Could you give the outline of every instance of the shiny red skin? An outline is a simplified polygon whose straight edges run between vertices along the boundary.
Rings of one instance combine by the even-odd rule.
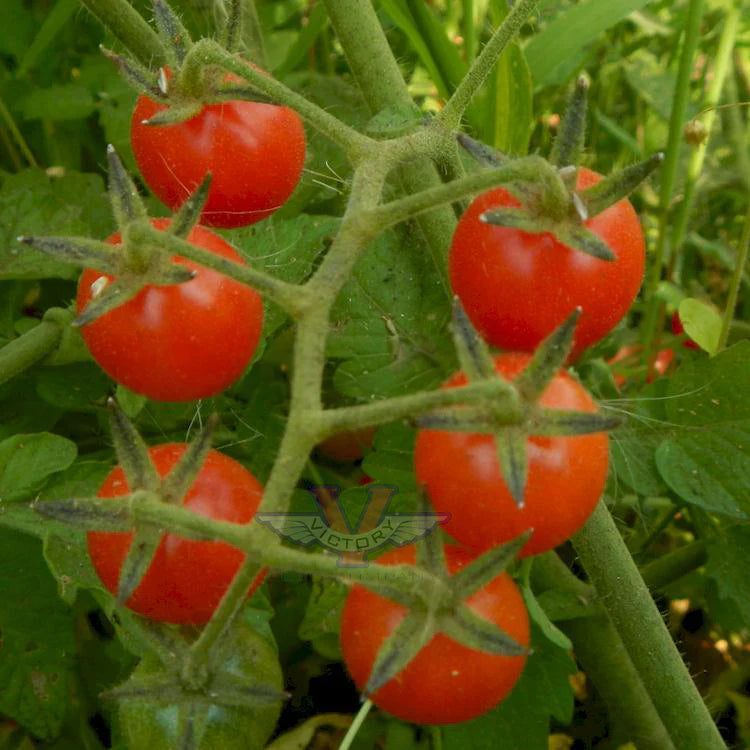
[[[378,707],[405,721],[422,724],[450,724],[469,720],[488,711],[509,694],[524,669],[526,657],[494,655],[464,646],[440,632],[426,644],[404,670],[378,690],[371,698]],[[380,647],[401,622],[408,611],[405,607],[356,584],[347,597],[342,614],[340,635],[344,661],[358,688],[364,688]],[[476,614],[496,624],[524,647],[529,644],[529,624],[527,611],[519,590],[508,574],[501,574],[466,600]],[[415,564],[415,549],[411,546],[395,549],[378,558],[377,563],[386,565]],[[446,547],[447,568],[453,574],[471,561],[473,555],[461,547]]]
[[[165,534],[162,539],[151,565],[137,588],[126,603],[130,609],[150,619],[177,624],[202,624],[209,620],[245,556],[241,551],[225,543],[189,540],[174,534]],[[241,524],[250,524],[262,499],[263,487],[246,467],[213,449],[208,454],[200,471],[182,503],[183,507],[200,516]],[[132,542],[133,534],[116,532],[87,532],[89,554],[99,577],[110,592],[116,593],[122,565]],[[187,444],[169,443],[150,448],[149,453],[160,476],[166,476],[186,450]],[[98,493],[98,497],[111,498],[128,494],[129,488],[123,470],[118,466],[107,476]],[[264,572],[256,580],[251,588],[250,594],[262,583]]]
[[[249,363],[258,345],[263,324],[263,306],[261,298],[256,291],[217,272],[175,255],[173,260],[197,271],[196,277],[184,283],[170,286],[147,286],[133,298],[80,329],[85,342],[94,359],[112,378],[135,392],[155,400],[177,402],[209,397],[225,389],[239,378]],[[193,244],[240,263],[244,262],[237,252],[219,236],[197,225],[186,238]],[[91,269],[85,269],[78,284],[77,309],[81,313],[91,299],[91,285],[102,276],[113,277]],[[163,231],[169,224],[169,219],[154,219],[151,224]],[[121,239],[116,233],[106,241],[116,245]]]
[[[503,349],[531,351],[579,306],[583,309],[575,334],[571,362],[584,350],[602,338],[623,318],[637,295],[644,274],[645,244],[639,220],[631,204],[625,198],[584,223],[604,240],[615,254],[616,260],[610,262],[597,259],[560,243],[550,233],[532,234],[516,229],[490,225],[479,220],[482,214],[496,207],[521,205],[506,189],[495,189],[478,196],[460,219],[452,240],[449,263],[451,284],[472,322],[489,342]],[[600,181],[602,176],[582,167],[578,174],[578,189],[585,189]]]
[[[530,528],[534,532],[519,554],[524,557],[550,550],[565,541],[582,526],[595,507],[603,491],[608,471],[608,438],[606,433],[558,437],[529,437],[527,441],[529,464],[524,507],[518,508],[503,480],[492,437],[484,434],[427,430],[420,430],[416,440],[415,465],[418,481],[425,486],[436,512],[450,512],[451,518],[443,528],[458,541],[477,550],[483,551],[513,539]],[[597,411],[596,405],[582,386],[561,369],[541,396],[540,403],[547,408],[593,412]],[[523,353],[506,353],[495,357],[496,370],[509,380],[517,376],[530,360],[530,355]],[[455,387],[466,383],[465,375],[457,373],[443,387]]]
[[[232,228],[253,224],[269,216],[287,200],[299,182],[305,159],[305,138],[303,124],[297,113],[286,107],[251,101],[234,101],[204,106],[200,114],[184,122],[167,125],[146,125],[142,123],[166,107],[145,96],[137,99],[131,122],[131,142],[136,161],[143,177],[156,195],[171,209],[178,208],[210,172],[212,182],[200,222],[210,226]]]

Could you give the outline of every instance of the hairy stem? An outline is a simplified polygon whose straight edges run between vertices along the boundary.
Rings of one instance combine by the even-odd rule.
[[[604,503],[600,502],[584,528],[573,537],[573,543],[602,603],[606,608],[677,750],[723,750],[725,745],[667,629],[663,620]]]
[[[66,317],[68,321],[73,317],[67,310],[52,308],[47,314],[44,320],[35,327],[10,342],[0,349],[0,384],[6,382],[55,350],[60,342],[62,337]],[[49,314],[54,311],[60,314],[59,317]]]
[[[371,222],[379,231],[441,205],[453,202],[467,196],[503,184],[521,180],[536,181],[548,171],[550,177],[547,181],[550,186],[557,186],[560,200],[566,199],[563,185],[554,169],[543,158],[536,156],[528,156],[500,167],[476,172],[449,183],[439,185],[374,208],[370,213]]]
[[[275,102],[292,108],[313,127],[346,149],[352,159],[357,160],[361,152],[366,151],[374,142],[277,80],[225,50],[213,40],[203,39],[196,43],[186,57],[184,68],[189,76],[191,66],[215,65],[233,73],[249,83],[254,89],[270,98]]]
[[[641,750],[670,750],[673,746],[668,734],[613,624],[607,615],[600,617],[586,617],[556,623],[572,640],[576,657],[606,704],[613,725],[619,726],[626,736],[620,739],[632,741]],[[596,591],[576,577],[553,551],[535,558],[532,570],[532,580],[536,590],[561,589],[572,592],[581,600],[596,600]]]
[[[162,45],[156,33],[127,0],[81,0],[82,4],[99,19],[120,42],[125,46],[140,63],[147,67],[158,67],[164,65],[166,61]]]
[[[387,108],[409,107],[413,106],[406,84],[377,17],[371,0],[324,0],[330,19],[345,53],[350,67],[360,87],[371,112],[376,113]],[[440,275],[447,300],[450,295],[446,277],[447,257],[450,241],[456,222],[455,214],[448,206],[434,210],[417,220],[417,226],[426,244],[433,262]],[[440,176],[434,164],[424,157],[415,159],[398,170],[399,183],[406,193],[415,193],[441,184]]]
[[[176,236],[156,229],[146,222],[136,226],[131,226],[128,231],[128,238],[134,242],[148,243],[217,271],[233,279],[256,289],[275,302],[292,315],[299,315],[308,299],[303,287],[283,281],[264,272],[218,255]]]
[[[502,53],[518,32],[523,24],[527,21],[538,4],[540,0],[523,0],[517,2],[482,50],[438,116],[438,120],[449,130],[458,129],[462,117],[472,99],[491,72]]]

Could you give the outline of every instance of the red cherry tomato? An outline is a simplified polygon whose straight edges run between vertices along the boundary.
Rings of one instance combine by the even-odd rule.
[[[133,298],[82,328],[83,338],[94,359],[113,379],[140,394],[162,401],[188,401],[213,395],[225,389],[240,377],[256,350],[262,329],[263,307],[261,298],[254,290],[215,271],[176,256],[172,260],[197,271],[196,277],[184,283],[170,286],[147,286]],[[238,262],[244,261],[221,237],[197,225],[187,238],[191,243]],[[77,311],[83,311],[103,278],[110,282],[113,277],[87,268],[78,282]],[[154,219],[151,224],[162,231],[169,225],[169,219]],[[106,241],[116,244],[121,240],[116,233]]]
[[[209,620],[244,558],[244,553],[226,543],[189,540],[174,534],[165,534],[162,539],[152,562],[141,582],[126,604],[131,610],[154,620],[180,624],[202,624]],[[263,487],[247,469],[232,459],[216,451],[210,451],[194,482],[183,500],[183,507],[201,516],[241,524],[250,524],[262,499]],[[100,578],[110,592],[116,593],[122,566],[133,539],[133,533],[105,532],[89,532],[87,536],[90,558]],[[165,477],[178,461],[188,447],[184,444],[169,443],[150,448],[149,453],[160,476]],[[111,498],[128,494],[129,488],[123,470],[118,466],[107,476],[98,493],[98,497]],[[250,594],[262,581],[264,572],[254,582]]]
[[[373,702],[382,709],[405,721],[424,724],[448,724],[462,722],[483,714],[507,696],[521,675],[527,657],[493,655],[465,646],[438,632],[403,670],[372,695]],[[407,613],[407,608],[358,585],[354,585],[343,608],[340,633],[344,662],[360,690],[366,685],[379,650]],[[527,611],[519,590],[508,574],[502,574],[467,599],[467,603],[476,614],[494,623],[524,647],[529,644],[529,625]],[[376,560],[383,565],[415,564],[415,547],[395,548]],[[455,573],[471,561],[472,555],[461,547],[446,547],[446,555],[449,572]]]
[[[685,334],[685,330],[680,318],[678,310],[675,310],[671,319],[671,326],[673,334],[680,336],[684,335],[685,337],[682,344],[685,348],[700,350],[700,346]]]
[[[142,123],[166,107],[145,96],[137,99],[131,122],[131,142],[137,164],[145,180],[157,196],[171,209],[179,207],[210,171],[213,181],[201,217],[202,224],[230,228],[249,225],[268,217],[289,198],[299,181],[305,158],[305,140],[303,124],[297,113],[287,107],[251,101],[234,101],[204,106],[200,114],[187,121],[169,125],[146,125]]]
[[[567,539],[582,526],[596,505],[603,491],[608,469],[608,439],[605,433],[558,437],[531,437],[526,440],[529,463],[524,506],[518,509],[502,476],[493,439],[490,435],[459,432],[420,430],[416,441],[415,460],[417,480],[424,484],[436,510],[452,514],[444,529],[457,540],[477,550],[485,550],[513,539],[530,528],[533,534],[520,553],[522,557],[536,554],[553,548]],[[581,385],[561,370],[546,388],[540,400],[542,406],[555,409],[596,412],[596,405]],[[496,370],[506,378],[514,378],[530,361],[530,354],[508,353],[495,357]],[[443,387],[455,387],[466,383],[465,375],[457,373]]]
[[[579,306],[583,309],[575,334],[571,361],[584,349],[602,338],[622,319],[638,293],[644,270],[644,239],[638,218],[630,203],[625,198],[584,223],[604,240],[617,257],[609,263],[561,244],[550,233],[530,234],[520,230],[487,224],[479,220],[483,213],[500,206],[520,206],[519,202],[505,189],[495,189],[476,198],[461,218],[453,237],[449,263],[452,288],[459,297],[471,321],[490,343],[505,349],[531,351]],[[582,167],[578,174],[578,189],[584,189],[601,181],[601,176]]]

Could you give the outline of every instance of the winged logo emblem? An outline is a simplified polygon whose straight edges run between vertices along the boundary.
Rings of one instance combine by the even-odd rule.
[[[367,565],[366,555],[388,543],[400,546],[412,543],[430,533],[435,527],[448,521],[451,514],[426,512],[422,513],[386,513],[387,506],[397,491],[396,487],[384,486],[368,487],[368,498],[365,508],[356,526],[352,528],[339,502],[340,488],[331,486],[309,488],[319,507],[318,513],[257,513],[255,519],[289,541],[302,546],[310,546],[316,543],[339,555],[338,565]]]

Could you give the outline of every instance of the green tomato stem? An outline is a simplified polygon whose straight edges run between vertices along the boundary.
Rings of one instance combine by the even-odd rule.
[[[646,304],[646,309],[641,328],[641,333],[643,344],[643,361],[650,364],[655,342],[656,327],[661,306],[656,293],[661,277],[667,250],[667,242],[670,229],[670,207],[679,166],[679,159],[682,143],[683,128],[690,90],[690,77],[700,37],[700,26],[703,15],[703,0],[690,0],[670,119],[668,144],[661,170],[659,222],[657,242],[647,277],[643,294]]]
[[[350,67],[369,107],[373,114],[389,108],[412,107],[413,103],[400,69],[378,19],[372,0],[324,0],[332,25],[341,44]],[[417,220],[417,226],[427,246],[432,261],[440,276],[446,301],[451,297],[447,278],[447,258],[450,240],[456,225],[456,216],[449,207],[442,207]],[[398,183],[407,194],[417,193],[441,184],[442,180],[435,166],[427,157],[429,153],[415,149],[409,161],[397,171]]]
[[[281,280],[264,272],[220,256],[174,235],[156,229],[146,222],[131,225],[128,229],[128,239],[135,245],[148,245],[156,246],[167,252],[179,255],[223,274],[235,280],[252,287],[274,301],[293,316],[300,315],[309,297],[302,287]]]
[[[750,203],[745,218],[742,233],[739,244],[739,249],[735,267],[733,271],[722,322],[717,351],[721,351],[727,344],[730,326],[733,319],[741,283],[747,263],[750,244]]]
[[[45,315],[45,319],[35,327],[10,342],[0,349],[0,384],[6,382],[55,350],[60,342],[63,335],[63,327],[72,320],[72,314],[68,311],[61,309],[53,308]]]
[[[522,26],[529,18],[539,3],[539,0],[520,0],[512,9],[476,58],[467,73],[437,117],[443,126],[449,130],[455,130],[459,128],[462,117],[474,96],[487,78],[506,47],[515,37]]]
[[[260,573],[259,565],[256,561],[246,558],[232,580],[218,607],[198,638],[189,649],[182,671],[182,676],[188,685],[201,685],[207,673],[212,649],[230,627],[232,622],[246,602],[248,590]]]
[[[462,198],[502,184],[521,180],[538,181],[541,176],[547,176],[546,183],[555,190],[555,199],[559,201],[567,201],[567,194],[555,170],[543,158],[536,156],[528,156],[500,167],[476,172],[460,178],[452,182],[436,186],[377,207],[371,210],[369,219],[377,230],[381,231],[400,222],[407,220],[421,213]]]
[[[203,38],[195,44],[188,53],[183,68],[186,76],[190,77],[192,68],[198,68],[208,65],[216,65],[240,77],[261,93],[269,97],[278,104],[289,106],[311,125],[329,138],[342,146],[353,160],[360,158],[360,154],[367,151],[375,142],[361,134],[321,108],[261,70],[225,50],[213,40]]]
[[[161,42],[157,34],[127,0],[81,0],[82,4],[101,21],[118,40],[128,49],[139,62],[148,67],[152,68],[164,65],[166,61],[165,53]]]
[[[321,438],[340,432],[352,430],[421,415],[437,408],[492,399],[493,407],[508,417],[510,424],[515,415],[521,423],[523,418],[520,401],[513,386],[496,377],[490,380],[474,382],[462,387],[421,392],[388,399],[369,404],[325,410],[320,414]]]
[[[602,616],[578,618],[555,623],[571,639],[577,659],[606,704],[614,726],[620,729],[618,736],[622,743],[632,740],[641,750],[673,750],[674,746],[614,626],[605,612]],[[596,591],[574,575],[554,552],[548,552],[535,558],[532,570],[534,589],[539,592],[554,589],[569,591],[581,601],[596,602]]]
[[[601,601],[606,608],[677,750],[722,750],[726,747],[655,604],[604,503],[600,502],[584,528],[573,537],[573,544]]]
[[[339,750],[349,750],[359,730],[366,719],[373,705],[371,699],[365,700],[353,721],[339,747]]]
[[[705,112],[700,119],[705,127],[706,137],[702,143],[692,149],[687,170],[686,180],[683,190],[683,198],[678,208],[671,240],[671,249],[670,268],[675,268],[682,249],[694,201],[696,184],[701,174],[714,123],[717,115],[717,108],[731,65],[732,56],[738,32],[741,8],[730,5],[727,10],[713,67],[713,75],[702,108]]]

